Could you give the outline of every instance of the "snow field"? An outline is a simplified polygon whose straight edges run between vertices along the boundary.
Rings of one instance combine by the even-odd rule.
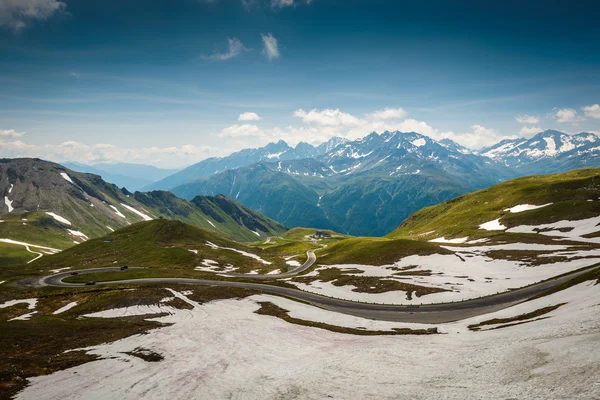
[[[600,337],[600,321],[597,310],[600,299],[600,288],[587,282],[556,294],[494,313],[438,327],[448,334],[419,336],[359,336],[336,333],[316,328],[293,325],[274,317],[255,314],[259,301],[270,301],[288,310],[293,317],[344,326],[386,330],[399,325],[417,328],[414,324],[395,324],[345,316],[272,296],[260,295],[242,299],[219,300],[200,305],[187,299],[194,309],[177,311],[156,320],[172,325],[107,344],[87,348],[89,353],[99,355],[102,359],[52,374],[29,379],[30,385],[17,395],[17,399],[51,398],[55,399],[150,398],[272,399],[287,398],[319,399],[334,395],[340,398],[415,399],[439,398],[452,399],[477,398],[496,399],[599,398],[600,392],[598,383],[600,348],[596,345]],[[552,318],[492,331],[470,332],[465,326],[487,319],[516,315],[565,301],[569,303],[548,314]],[[124,353],[139,347],[160,353],[165,359],[157,363],[149,363]],[[177,297],[186,298],[182,293],[173,292]]]

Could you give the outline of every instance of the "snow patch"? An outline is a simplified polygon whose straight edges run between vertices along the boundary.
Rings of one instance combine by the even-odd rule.
[[[66,180],[72,184],[74,184],[74,183],[68,174],[64,172],[61,172],[60,175]]]
[[[206,219],[206,220],[213,228],[217,228],[216,227],[210,220]]]
[[[434,239],[428,241],[431,242],[440,243],[459,244],[467,242],[468,238],[468,237],[459,238],[451,239],[446,239],[443,237],[442,237]]]
[[[77,302],[72,302],[60,308],[52,313],[54,315],[60,314],[67,311],[71,309],[77,305]]]
[[[503,230],[507,229],[506,226],[505,226],[500,223],[500,219],[495,219],[497,220],[490,221],[482,224],[478,227],[481,229],[489,231]]]
[[[508,211],[512,213],[519,213],[525,211],[536,209],[548,206],[554,203],[547,203],[547,204],[536,206],[537,205],[524,204],[518,205],[510,208],[504,209],[504,211]]]
[[[144,219],[146,221],[154,220],[151,217],[126,204],[122,203],[121,204],[121,205],[130,211],[138,215]]]
[[[115,212],[119,217],[126,219],[126,216],[121,213],[115,206],[111,205],[110,206]]]
[[[207,241],[206,245],[210,247],[214,250],[220,249],[233,251],[243,255],[254,259],[266,265],[268,265],[272,264],[272,263],[261,258],[260,256],[250,253],[236,249],[232,248],[221,247],[211,242]]]
[[[8,209],[8,211],[9,213],[13,211],[15,209],[12,206],[13,201],[8,199],[9,198],[5,196],[4,199],[4,201]]]
[[[89,240],[89,238],[83,233],[79,231],[73,230],[68,229],[69,234],[70,234],[73,236],[80,237],[84,239],[85,240]]]

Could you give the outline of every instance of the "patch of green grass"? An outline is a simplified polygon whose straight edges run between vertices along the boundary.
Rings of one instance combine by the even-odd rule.
[[[296,227],[298,228],[293,228],[289,230],[280,236],[289,240],[306,240],[308,235],[309,236],[313,235],[317,230],[329,233],[333,238],[345,238],[350,236],[346,235],[340,234],[331,230],[325,230],[310,228]]]
[[[4,273],[11,267],[20,266],[37,257],[37,255],[27,251],[24,246],[17,245],[5,243],[0,242],[0,280],[4,280]]]
[[[27,212],[19,214],[7,214],[0,217],[4,222],[0,223],[0,238],[4,238],[58,249],[65,249],[74,245],[73,238],[69,235],[64,227],[45,213],[41,212]]]
[[[479,230],[480,224],[499,218],[502,224],[508,227],[524,224],[536,225],[554,222],[562,219],[575,220],[600,215],[600,204],[597,200],[600,196],[600,169],[582,169],[560,174],[531,176],[508,181],[492,187],[459,197],[439,205],[425,208],[413,214],[402,223],[398,229],[387,236],[391,238],[408,237],[424,240],[442,236],[452,238],[465,236],[476,237],[492,236],[497,233]],[[549,203],[554,204],[543,208],[516,213],[511,213],[503,210],[521,204],[529,204],[540,205]]]
[[[32,264],[38,269],[53,269],[67,267],[74,269],[84,269],[98,267],[125,265],[155,268],[184,268],[191,269],[200,265],[203,259],[215,260],[223,265],[230,264],[240,268],[240,272],[247,272],[254,269],[263,270],[266,266],[259,261],[230,250],[222,249],[213,249],[205,243],[210,242],[222,247],[232,248],[256,254],[265,258],[273,257],[271,269],[285,266],[283,259],[275,256],[276,252],[269,252],[225,239],[212,232],[177,221],[155,220],[135,224],[98,239],[93,239],[55,255],[46,256]],[[189,250],[196,250],[196,254]]]
[[[402,258],[412,255],[451,254],[453,253],[442,248],[437,244],[413,240],[401,239],[395,239],[359,237],[342,240],[329,246],[319,254],[318,264],[360,264],[380,266],[381,265],[391,264],[398,261]]]
[[[276,317],[293,324],[305,326],[313,327],[339,333],[370,336],[379,335],[423,335],[436,334],[438,333],[437,328],[421,329],[395,328],[391,331],[371,330],[342,327],[319,322],[305,320],[296,318],[289,316],[289,311],[282,308],[270,302],[260,302],[260,309],[254,312],[261,315],[267,315]]]

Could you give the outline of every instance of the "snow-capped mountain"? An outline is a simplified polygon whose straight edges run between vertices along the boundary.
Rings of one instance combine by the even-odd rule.
[[[250,149],[244,149],[225,157],[215,157],[207,159],[184,169],[159,181],[145,187],[144,190],[168,190],[185,183],[199,178],[213,175],[225,171],[248,166],[261,161],[272,162],[287,160],[295,160],[311,158],[315,158],[335,148],[347,140],[335,137],[316,147],[304,142],[300,142],[296,147],[289,146],[285,141],[281,140],[275,143],[270,143],[263,147]]]
[[[335,138],[316,148],[307,144],[299,144],[295,149],[282,142],[274,143],[259,149],[244,150],[221,159],[208,160],[189,168],[204,168],[202,173],[170,189],[178,196],[191,200],[195,195],[216,195],[222,193],[288,226],[305,226],[310,222],[313,227],[327,228],[358,235],[381,235],[387,233],[414,211],[426,206],[435,204],[474,190],[482,189],[506,180],[529,174],[561,172],[577,168],[600,167],[600,137],[590,133],[571,135],[554,131],[543,132],[530,139],[523,138],[504,141],[478,152],[472,151],[449,139],[437,140],[415,132],[387,132],[372,133],[363,138],[352,141]]]
[[[592,133],[582,133],[571,135],[562,132],[551,130],[547,130],[539,133],[530,139],[522,138],[504,140],[495,145],[480,150],[479,154],[497,161],[508,167],[521,171],[520,173],[556,172],[565,171],[567,167],[569,169],[600,166],[600,137]]]

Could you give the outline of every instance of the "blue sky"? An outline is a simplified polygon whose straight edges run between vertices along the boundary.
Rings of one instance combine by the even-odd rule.
[[[32,156],[84,162],[129,161],[172,167],[281,139],[293,144],[301,140],[317,143],[336,135],[354,138],[385,129],[414,130],[437,138],[449,137],[474,149],[510,136],[530,136],[540,129],[557,129],[567,132],[600,131],[600,10],[598,1],[480,1],[186,0],[0,0],[0,156]]]

